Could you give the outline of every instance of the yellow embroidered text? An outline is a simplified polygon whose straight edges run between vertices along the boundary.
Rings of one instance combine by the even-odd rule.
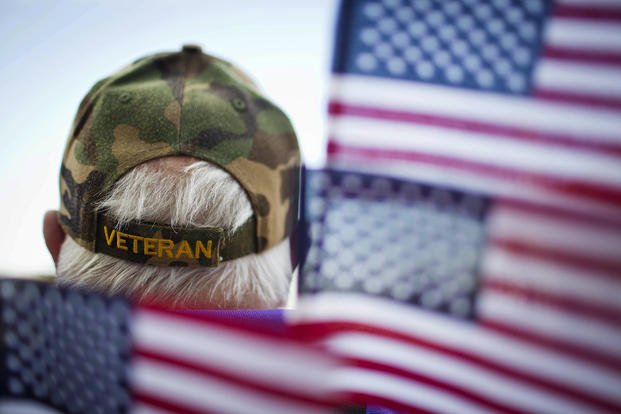
[[[205,244],[202,240],[193,241],[194,247],[186,239],[176,243],[172,239],[152,238],[139,236],[121,232],[114,229],[110,232],[105,224],[103,227],[105,239],[108,246],[127,251],[131,250],[135,254],[141,254],[148,256],[167,257],[171,259],[180,259],[184,258],[191,259],[199,259],[201,256],[211,260],[212,254],[212,240],[207,240]]]

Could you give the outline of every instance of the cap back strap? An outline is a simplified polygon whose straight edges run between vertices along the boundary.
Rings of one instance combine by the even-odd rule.
[[[97,233],[95,247],[95,252],[142,264],[162,266],[186,266],[195,267],[202,266],[213,267],[218,266],[220,262],[231,260],[257,252],[256,223],[254,216],[249,219],[233,233],[229,234],[221,227],[186,228],[174,228],[169,225],[132,221],[120,227],[114,218],[100,212],[97,216]]]

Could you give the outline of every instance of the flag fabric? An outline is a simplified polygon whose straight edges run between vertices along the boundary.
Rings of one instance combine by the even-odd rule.
[[[298,310],[287,314],[287,326],[278,330],[203,314],[181,313],[131,305],[124,300],[26,281],[0,280],[0,396],[35,400],[65,412],[205,413],[332,412],[349,404],[372,405],[368,412],[467,413],[522,413],[621,412],[621,89],[621,3],[611,0],[518,1],[514,0],[346,0],[341,3],[331,84],[328,169],[308,172],[303,208],[309,254],[303,259]]]
[[[311,241],[301,280],[303,295],[296,312],[291,314],[291,325],[308,340],[346,361],[334,378],[334,389],[355,402],[376,404],[407,412],[509,412],[513,413],[614,412],[621,410],[621,335],[620,318],[621,277],[600,258],[613,254],[604,250],[601,238],[615,246],[621,234],[614,228],[561,211],[541,211],[529,205],[494,199],[480,193],[468,193],[452,188],[342,170],[308,171],[305,218]],[[579,247],[575,255],[545,254],[536,250],[539,244]],[[596,253],[581,258],[580,249]]]
[[[321,353],[289,335],[286,328],[248,322],[259,315],[243,312],[243,322],[237,321],[228,314],[184,313],[132,306],[126,300],[30,281],[0,280],[0,412],[4,398],[39,402],[62,412],[73,413],[316,413],[335,412],[343,399],[333,393],[329,378],[337,359]]]
[[[310,246],[301,281],[302,297],[292,323],[319,346],[348,360],[336,387],[351,398],[409,412],[621,412],[621,184],[621,2],[611,1],[415,1],[346,1],[341,2],[330,92],[328,158],[329,170],[308,174],[305,209]]]
[[[130,382],[135,403],[132,412],[139,413],[165,412],[176,413],[323,413],[335,411],[339,400],[330,387],[329,376],[336,361],[295,340],[284,332],[277,332],[254,325],[233,323],[233,321],[193,314],[181,314],[152,309],[138,309],[132,322],[134,350],[130,373]]]
[[[621,206],[621,139],[621,3],[617,1],[561,1],[554,4],[540,0],[518,1],[343,1],[338,27],[330,95],[329,163],[461,187],[468,189],[608,216],[618,222]]]
[[[71,289],[60,289],[50,284],[23,280],[0,279],[0,356],[0,397],[33,401],[37,401],[64,413],[125,413],[131,408],[131,401],[127,369],[131,354],[129,330],[132,309],[128,303],[121,299],[112,299]]]

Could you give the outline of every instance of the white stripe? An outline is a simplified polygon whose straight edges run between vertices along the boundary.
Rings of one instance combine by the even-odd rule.
[[[331,83],[331,98],[348,104],[402,111],[407,111],[459,119],[466,119],[496,125],[500,125],[571,136],[584,141],[591,140],[600,142],[621,143],[621,118],[618,111],[588,108],[583,105],[577,106],[558,103],[544,102],[529,98],[481,92],[422,83],[351,75],[333,75]]]
[[[255,414],[288,412],[303,413],[324,413],[325,410],[316,409],[302,403],[296,404],[278,396],[271,396],[246,387],[225,382],[213,377],[201,376],[176,367],[140,358],[136,358],[133,362],[130,372],[130,379],[133,389],[148,395],[153,395],[182,406],[192,407],[198,411],[205,411]]]
[[[270,383],[274,386],[308,395],[322,394],[322,378],[330,367],[328,359],[308,349],[303,350],[299,347],[274,340],[268,340],[257,335],[239,333],[177,317],[159,314],[155,314],[140,309],[136,314],[132,329],[133,337],[137,347],[191,361],[237,374],[261,383]],[[291,370],[291,366],[302,363],[305,367],[303,376]],[[269,371],[272,375],[266,376]]]
[[[502,374],[482,368],[477,365],[413,345],[386,338],[382,338],[367,334],[342,334],[330,338],[325,343],[331,351],[343,356],[378,362],[432,378],[497,402],[529,412],[570,412],[574,411],[591,412],[595,408],[585,406],[578,402],[543,390],[537,386],[531,386]]]
[[[615,98],[621,98],[621,70],[611,66],[597,65],[593,65],[581,63],[573,63],[551,59],[541,59],[535,67],[534,77],[535,88],[565,92],[585,94],[598,97]],[[621,37],[619,40],[621,44]]]
[[[471,322],[461,321],[433,312],[427,312],[409,305],[399,304],[386,299],[351,293],[333,293],[327,292],[311,297],[301,297],[297,312],[286,315],[295,323],[313,322],[318,323],[334,321],[349,321],[371,326],[376,326],[416,337],[424,338],[437,344],[470,353],[503,366],[508,366],[520,372],[525,372],[563,384],[568,384],[576,388],[584,388],[597,395],[602,395],[617,401],[621,398],[618,392],[621,387],[621,379],[617,373],[601,367],[596,367],[581,360],[488,330]]]
[[[133,402],[129,413],[136,414],[175,414],[170,411],[164,410],[158,407],[154,407],[140,402]]]
[[[600,215],[621,223],[619,207],[595,200],[586,199],[578,195],[558,193],[524,181],[510,180],[485,175],[456,168],[404,161],[376,158],[371,160],[343,154],[338,155],[331,155],[328,161],[330,167],[365,173],[371,173],[403,179],[407,179],[430,184],[450,187],[472,192],[490,195],[497,195],[536,202],[542,205],[568,208],[573,211]]]
[[[565,47],[571,49],[583,49],[588,51],[609,52],[621,52],[621,24],[615,22],[597,21],[567,18],[553,18],[548,21],[544,35],[544,42],[551,45]]]
[[[597,259],[603,259],[621,265],[621,234],[618,230],[560,219],[546,217],[519,211],[498,208],[493,210],[488,219],[488,233],[493,237],[507,238],[521,241],[533,246],[544,246]]]
[[[485,252],[482,262],[482,272],[486,280],[506,282],[522,287],[531,288],[541,292],[550,293],[573,299],[577,299],[587,303],[599,304],[621,313],[621,278],[617,275],[597,274],[593,271],[585,272],[570,266],[551,261],[517,255],[498,247],[488,246]]]
[[[563,5],[576,5],[581,6],[602,7],[609,7],[619,9],[621,9],[621,1],[617,0],[556,0],[556,3]]]
[[[565,177],[578,178],[596,183],[606,183],[618,185],[621,191],[621,162],[613,157],[576,150],[508,139],[471,132],[424,125],[385,121],[346,116],[330,120],[330,135],[335,141],[351,146],[407,152],[412,151],[455,158],[494,166]]]
[[[557,340],[621,359],[621,330],[614,328],[595,319],[561,311],[545,305],[499,292],[482,291],[477,301],[477,315],[481,320],[496,322]]]
[[[410,406],[440,413],[481,414],[498,412],[489,409],[469,400],[429,386],[404,379],[396,376],[358,368],[341,368],[329,379],[335,389],[345,391],[365,392],[371,395],[380,396]]]

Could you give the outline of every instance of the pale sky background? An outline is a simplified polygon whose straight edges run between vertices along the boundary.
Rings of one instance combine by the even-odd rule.
[[[234,0],[118,1],[56,0],[0,0],[0,89],[4,97],[0,102],[0,135],[3,141],[0,151],[0,218],[2,225],[0,240],[0,276],[23,276],[53,273],[53,264],[45,247],[41,231],[43,213],[49,209],[57,209],[59,204],[58,177],[62,152],[75,112],[82,97],[95,82],[139,57],[156,52],[177,50],[185,43],[201,44],[205,52],[225,58],[249,72],[266,93],[289,114],[296,128],[307,165],[316,166],[323,164],[325,140],[325,113],[331,46],[337,3],[332,0],[294,1],[278,0]]]

